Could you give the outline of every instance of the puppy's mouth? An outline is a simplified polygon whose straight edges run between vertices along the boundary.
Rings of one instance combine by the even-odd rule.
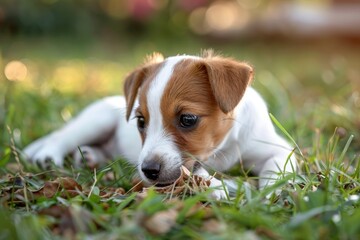
[[[181,176],[181,174],[177,175],[175,175],[177,176],[171,179],[167,179],[164,181],[158,181],[154,182],[154,184],[153,185],[157,187],[166,187],[174,184],[178,181]]]
[[[179,167],[179,170],[171,173],[172,174],[160,176],[160,178],[154,181],[150,182],[150,183],[156,187],[166,187],[171,185],[176,184],[181,177],[181,171]]]
[[[174,184],[176,181],[172,181],[174,182],[162,183],[157,183],[156,182],[155,187],[161,187],[159,188],[163,187],[166,187]]]

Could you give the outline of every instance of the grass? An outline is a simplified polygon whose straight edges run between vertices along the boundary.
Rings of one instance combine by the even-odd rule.
[[[28,67],[28,74],[25,80],[20,82],[7,81],[3,74],[0,81],[0,125],[2,130],[0,134],[0,239],[59,239],[63,238],[124,239],[182,239],[186,238],[205,239],[359,239],[360,235],[360,169],[359,165],[360,141],[360,70],[357,46],[341,47],[334,43],[309,45],[248,43],[220,45],[197,40],[191,44],[186,42],[176,46],[165,42],[141,42],[114,44],[101,41],[82,44],[64,39],[14,39],[1,44],[1,70],[11,60],[21,60]],[[297,175],[284,175],[272,188],[257,190],[253,184],[256,179],[245,174],[234,177],[240,188],[231,199],[216,201],[208,198],[208,192],[199,192],[191,196],[185,194],[175,197],[170,194],[159,194],[150,189],[145,194],[132,191],[134,183],[130,181],[135,169],[120,159],[96,171],[86,168],[79,170],[68,166],[64,169],[54,168],[47,172],[24,162],[20,153],[22,148],[33,140],[60,126],[91,101],[104,95],[121,93],[122,80],[126,73],[139,64],[145,54],[155,50],[170,55],[179,52],[198,53],[199,49],[212,47],[238,59],[245,59],[255,66],[256,73],[254,85],[267,100],[273,121],[280,133],[297,147],[295,151],[301,167]],[[229,174],[238,173],[240,169],[232,169]]]

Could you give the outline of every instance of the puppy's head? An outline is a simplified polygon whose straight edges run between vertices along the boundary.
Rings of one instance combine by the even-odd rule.
[[[243,96],[252,76],[252,69],[249,65],[226,58],[208,56],[204,57],[184,56],[178,56],[159,61],[152,61],[137,69],[128,76],[125,82],[125,94],[127,102],[127,119],[136,117],[139,132],[141,136],[143,145],[138,164],[139,172],[142,178],[147,182],[154,184],[171,184],[180,176],[180,166],[184,164],[191,168],[195,159],[201,161],[206,159],[213,154],[216,148],[226,136],[233,124],[232,117],[233,111]]]

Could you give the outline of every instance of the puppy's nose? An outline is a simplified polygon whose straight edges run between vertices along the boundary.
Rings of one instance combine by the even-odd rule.
[[[141,168],[142,171],[147,178],[151,180],[157,180],[160,174],[161,165],[159,162],[155,161],[147,161],[142,163]]]

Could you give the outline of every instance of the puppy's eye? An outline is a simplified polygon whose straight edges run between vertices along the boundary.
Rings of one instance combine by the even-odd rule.
[[[189,129],[193,128],[197,125],[199,117],[195,115],[191,114],[182,114],[181,116],[180,114],[179,125],[180,127],[185,129]]]
[[[145,120],[143,116],[137,116],[137,127],[140,132],[144,131],[145,127]]]

